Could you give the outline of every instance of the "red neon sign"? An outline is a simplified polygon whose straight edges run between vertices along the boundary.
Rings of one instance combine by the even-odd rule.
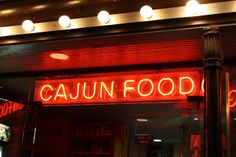
[[[69,79],[51,80],[38,80],[36,84],[34,101],[41,101],[45,105],[60,105],[67,104],[74,105],[72,104],[99,103],[103,103],[108,102],[115,103],[145,101],[177,100],[185,100],[187,95],[199,95],[201,90],[201,75],[197,72],[181,72],[177,73],[169,73],[147,74],[125,75],[106,77],[78,78]]]
[[[23,109],[23,105],[18,103],[12,102],[13,101],[0,100],[0,118],[2,118],[12,114],[22,109]]]

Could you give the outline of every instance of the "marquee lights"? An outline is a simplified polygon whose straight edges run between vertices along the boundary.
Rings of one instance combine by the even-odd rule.
[[[145,6],[141,7],[140,11],[140,15],[145,19],[150,19],[153,15],[153,9],[148,5],[143,5]]]
[[[107,11],[101,11],[97,17],[101,24],[109,24],[111,18],[115,18],[112,20],[112,24],[123,24],[141,22],[152,18],[155,20],[161,20],[181,18],[186,18],[190,16],[209,15],[221,14],[226,13],[231,13],[235,12],[234,6],[236,5],[235,1],[218,2],[214,3],[202,4],[200,5],[197,0],[188,0],[185,6],[167,8],[157,9],[153,10],[150,6],[146,5],[144,6],[138,11],[126,13],[121,13],[110,16]],[[32,32],[35,33],[41,33],[46,32],[59,31],[65,29],[77,29],[84,28],[102,26],[98,22],[94,22],[95,16],[91,17],[74,18],[73,21],[73,27],[72,27],[70,18],[67,16],[65,19],[66,22],[63,24],[58,24],[59,20],[46,22],[42,21],[38,23],[34,24],[32,21],[28,20],[28,24],[24,24],[24,32],[22,29],[23,25],[6,26],[10,33],[0,33],[1,36],[6,36],[21,35]],[[34,10],[38,10],[47,8],[47,6],[33,6],[32,9]],[[1,13],[11,14],[13,12],[10,10],[5,10]],[[155,17],[153,18],[154,12],[158,14],[158,18]],[[13,43],[17,42],[19,41],[14,41],[10,42]],[[62,27],[57,27],[56,25],[60,25]],[[37,30],[35,32],[34,30],[36,26]],[[176,15],[171,13],[176,12]],[[70,5],[74,3],[69,2]],[[141,16],[144,18],[139,18]]]
[[[205,12],[204,8],[201,6],[197,0],[189,0],[186,4],[186,10],[185,12],[186,16],[195,16],[204,14]]]
[[[22,27],[26,32],[30,32],[34,31],[35,27],[33,22],[30,20],[25,20],[24,22],[23,20]]]
[[[59,19],[58,22],[61,27],[65,28],[69,28],[71,26],[71,22],[70,18],[66,15],[62,15]]]
[[[0,29],[0,32],[2,36],[7,36],[11,34],[11,31],[8,29],[10,28],[4,27]]]
[[[103,10],[104,11],[100,11],[97,16],[97,17],[100,23],[101,22],[103,24],[108,24],[110,20],[110,15],[107,11]]]
[[[55,104],[59,105],[68,104],[95,103],[104,102],[124,102],[143,101],[166,100],[185,100],[187,95],[196,95],[202,94],[200,84],[201,86],[200,74],[197,72],[190,72],[186,73],[167,73],[161,74],[127,75],[104,77],[80,78],[71,79],[36,81],[35,97],[35,101],[41,101],[45,105]]]

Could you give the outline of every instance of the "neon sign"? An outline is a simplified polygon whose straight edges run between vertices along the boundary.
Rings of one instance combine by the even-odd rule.
[[[12,114],[22,109],[23,109],[23,105],[18,103],[12,102],[13,101],[0,100],[0,118],[2,118]]]
[[[228,95],[229,100],[230,104],[230,107],[235,107],[236,105],[236,90],[231,90]]]
[[[147,74],[123,75],[107,77],[76,78],[70,79],[48,80],[40,80],[36,81],[35,95],[34,100],[37,101],[41,101],[45,105],[81,104],[92,103],[115,103],[130,102],[151,101],[174,100],[185,100],[187,95],[197,95],[202,94],[201,87],[201,77],[200,73],[196,72],[178,72],[176,73],[169,73]]]

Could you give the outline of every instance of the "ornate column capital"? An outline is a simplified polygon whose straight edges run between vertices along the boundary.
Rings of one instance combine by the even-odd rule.
[[[216,27],[208,27],[204,29],[203,40],[204,38],[204,55],[205,69],[206,67],[217,66],[222,67],[223,59],[221,36],[221,34],[218,28]]]

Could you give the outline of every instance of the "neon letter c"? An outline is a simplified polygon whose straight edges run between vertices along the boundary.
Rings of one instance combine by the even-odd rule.
[[[42,86],[42,87],[40,91],[40,98],[44,101],[49,101],[52,97],[52,95],[51,95],[47,98],[43,97],[43,92],[45,88],[49,88],[52,92],[53,90],[53,89],[51,85],[46,85]]]

